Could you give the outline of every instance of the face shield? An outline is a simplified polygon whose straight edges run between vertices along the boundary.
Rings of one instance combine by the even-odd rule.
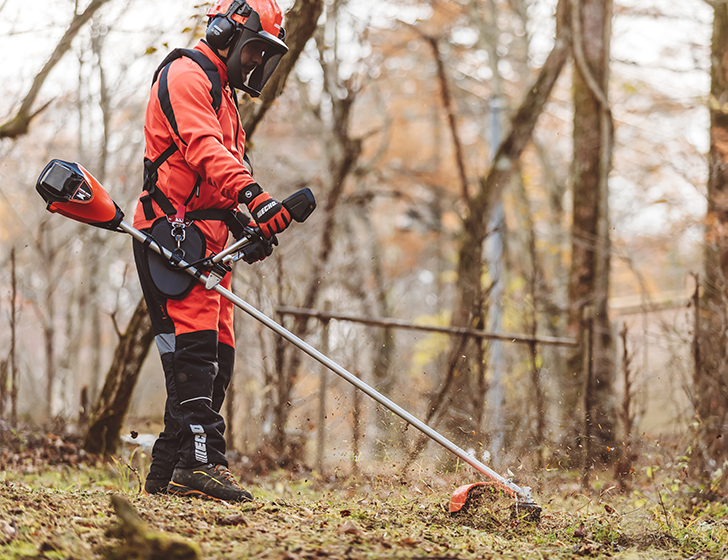
[[[288,52],[288,48],[282,40],[263,30],[258,13],[252,10],[227,58],[228,78],[231,86],[249,93],[253,97],[259,97],[261,91],[278,65],[282,56]],[[247,45],[256,50],[262,50],[262,61],[251,69],[240,60]]]

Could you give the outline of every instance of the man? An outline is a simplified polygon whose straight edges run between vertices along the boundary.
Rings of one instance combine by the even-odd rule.
[[[156,72],[145,117],[145,185],[134,215],[135,228],[156,232],[159,224],[180,242],[197,227],[208,253],[218,253],[227,244],[229,228],[241,220],[239,213],[231,220],[239,202],[244,203],[256,219],[244,224],[258,227],[267,239],[284,230],[292,220],[287,210],[256,183],[244,161],[245,141],[233,87],[257,97],[282,56],[286,53],[281,11],[275,0],[218,0],[210,10],[207,35],[191,50],[174,50]],[[230,501],[245,501],[253,499],[230,474],[225,454],[224,421],[219,413],[232,375],[234,362],[233,307],[229,301],[195,281],[183,293],[171,295],[159,288],[150,272],[149,250],[134,242],[135,260],[163,365],[167,395],[163,430],[155,443],[145,489],[149,495],[163,492]],[[230,275],[225,275],[220,285],[229,289]],[[256,258],[266,257],[270,249]]]

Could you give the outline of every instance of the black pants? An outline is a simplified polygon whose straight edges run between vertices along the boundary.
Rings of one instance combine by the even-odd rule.
[[[174,313],[168,313],[168,299],[158,292],[152,283],[142,245],[134,240],[134,255],[141,286],[150,315],[152,325],[164,372],[167,397],[164,412],[164,430],[160,433],[152,451],[152,463],[148,477],[152,479],[170,479],[175,467],[189,468],[208,463],[228,465],[225,455],[226,447],[224,438],[225,424],[220,412],[234,368],[235,349],[227,344],[219,343],[217,329],[209,328],[175,335]]]

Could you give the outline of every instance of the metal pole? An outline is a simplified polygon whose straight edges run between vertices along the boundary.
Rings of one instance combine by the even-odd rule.
[[[449,451],[483,474],[514,492],[520,505],[536,505],[533,499],[531,488],[518,486],[509,479],[505,478],[472,456],[389,399],[385,397],[354,375],[230,291],[217,284],[211,288],[257,320],[350,383]],[[118,227],[142,243],[149,243],[150,237],[122,221]],[[172,258],[172,252],[154,242],[149,245],[166,258]],[[207,276],[191,267],[185,270],[197,278],[203,283],[207,283]],[[181,262],[180,266],[187,266],[187,263]]]

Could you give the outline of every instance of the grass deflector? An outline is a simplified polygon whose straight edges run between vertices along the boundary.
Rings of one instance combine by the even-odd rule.
[[[510,516],[533,521],[539,521],[541,509],[534,501],[531,488],[518,486],[511,480],[503,477],[348,371],[228,290],[221,286],[220,282],[233,263],[243,258],[245,249],[264,240],[261,232],[255,228],[246,227],[243,236],[224,250],[193,263],[186,262],[180,254],[167,248],[152,236],[137,229],[125,222],[123,213],[100,183],[80,165],[53,159],[42,172],[35,187],[47,204],[47,209],[83,223],[128,234],[141,243],[149,246],[166,260],[170,266],[195,277],[209,289],[214,290],[238,307],[344,379],[487,477],[491,481],[464,485],[457,489],[451,497],[450,514],[462,513],[473,499],[488,489],[513,498]],[[317,206],[311,189],[303,188],[282,202],[296,222],[304,222]]]

